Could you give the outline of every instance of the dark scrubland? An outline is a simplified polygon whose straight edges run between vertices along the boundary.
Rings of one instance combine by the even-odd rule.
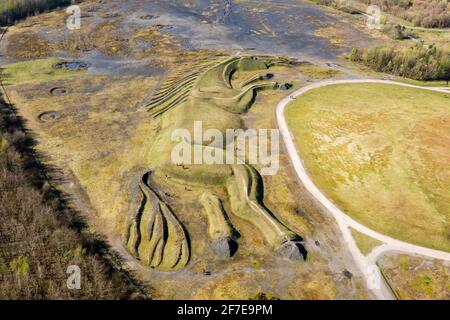
[[[446,0],[362,0],[360,1],[367,5],[377,5],[384,11],[411,22],[416,26],[428,28],[446,28],[450,27],[450,1]]]
[[[357,0],[353,2],[349,2],[336,0],[311,0],[318,4],[330,7],[349,13],[358,13],[358,10],[363,10],[358,6],[358,2],[365,5],[376,5],[380,8],[382,12],[391,14],[395,16],[410,22],[416,27],[431,28],[450,28],[450,1],[446,0],[363,0]],[[354,8],[355,4],[359,8]]]
[[[120,261],[101,240],[87,232],[82,221],[68,204],[68,200],[50,185],[48,178],[51,173],[49,169],[45,167],[33,148],[34,142],[29,132],[24,131],[22,121],[0,96],[0,299],[113,299],[148,298],[147,294],[131,276],[120,268]],[[78,265],[81,271],[81,290],[71,290],[67,289],[67,268],[72,265]]]
[[[351,2],[336,0],[310,0],[318,4],[331,7],[349,13],[357,13],[361,10],[364,10],[358,5],[358,1],[362,5],[376,5],[380,8],[382,12],[390,14],[410,22],[415,26],[427,28],[450,28],[450,1],[446,0],[358,0]]]
[[[0,3],[0,26],[10,25],[17,21],[25,18],[32,15],[43,12],[62,6],[70,5],[73,2],[70,0],[2,0]],[[78,1],[74,1],[73,3],[80,2]]]
[[[382,46],[365,49],[354,49],[349,57],[351,61],[362,63],[377,71],[389,73],[403,77],[425,81],[439,80],[450,81],[450,52],[440,49],[433,45],[429,46],[423,46],[420,42],[419,44],[410,47],[404,46],[391,47],[389,46]]]

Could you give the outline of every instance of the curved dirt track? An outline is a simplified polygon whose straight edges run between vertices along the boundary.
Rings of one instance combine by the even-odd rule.
[[[380,271],[376,265],[377,259],[387,252],[398,252],[421,255],[432,258],[450,261],[450,253],[418,246],[389,237],[371,229],[354,220],[334,205],[317,187],[309,177],[297,150],[291,134],[284,116],[284,111],[287,104],[297,97],[311,90],[326,86],[337,84],[372,83],[396,85],[407,87],[422,89],[450,94],[446,89],[424,87],[400,83],[386,80],[368,79],[362,80],[330,80],[318,82],[299,89],[278,103],[276,110],[277,123],[293,166],[297,175],[305,187],[314,197],[335,219],[342,234],[344,242],[354,259],[357,266],[365,278],[368,289],[371,290],[375,297],[379,299],[396,299],[387,283],[384,281]],[[350,227],[359,232],[382,242],[383,244],[374,248],[368,256],[364,256],[358,248],[349,228]]]

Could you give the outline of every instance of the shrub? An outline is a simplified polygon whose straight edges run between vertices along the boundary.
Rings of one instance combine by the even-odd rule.
[[[0,3],[0,26],[3,26],[12,24],[16,21],[25,18],[29,16],[59,7],[71,4],[71,0],[2,0]]]
[[[311,0],[314,2],[320,5],[328,6],[339,10],[348,13],[353,13],[354,11],[349,4],[348,5],[345,1],[333,0]]]
[[[50,187],[37,156],[33,153],[31,140],[28,133],[23,132],[21,122],[2,100],[0,95],[0,300],[5,299],[105,299],[142,298],[147,296],[130,277],[113,266],[117,263],[111,258],[112,252],[99,240],[91,237],[74,223],[75,214],[57,191]],[[66,285],[67,277],[66,271],[69,265],[78,265],[81,270],[81,290],[69,290]]]
[[[390,38],[397,40],[401,40],[409,38],[412,34],[405,28],[406,27],[399,24],[393,24],[389,23],[383,26],[383,32],[387,34]]]
[[[450,27],[450,0],[359,0],[367,5],[377,5],[384,11],[411,22],[416,26],[431,28],[446,28]]]
[[[351,61],[363,63],[377,71],[389,73],[408,78],[427,81],[434,80],[443,80],[448,81],[450,78],[450,56],[448,52],[437,49],[434,45],[430,46],[424,46],[420,43],[411,47],[392,47],[384,46],[367,49],[353,49],[352,53],[348,56]]]

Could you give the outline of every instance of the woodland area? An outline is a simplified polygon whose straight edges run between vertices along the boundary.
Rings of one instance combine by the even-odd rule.
[[[33,149],[34,142],[29,133],[24,131],[21,119],[17,117],[4,101],[0,99],[0,299],[132,299],[149,298],[146,294],[130,275],[117,267],[118,261],[103,242],[86,231],[82,222],[61,194],[50,185],[47,179],[49,170],[44,167]],[[67,286],[67,268],[72,265],[77,265],[81,271],[81,288],[77,290],[69,290]]]
[[[4,26],[14,24],[16,21],[27,17],[33,15],[53,9],[62,6],[70,5],[72,3],[78,2],[80,1],[62,0],[0,0],[0,26]]]
[[[411,47],[395,47],[383,46],[366,49],[354,49],[350,55],[350,61],[359,62],[364,64],[379,72],[384,72],[417,80],[429,81],[434,80],[443,80],[448,82],[450,79],[450,53],[439,49],[433,45],[424,47],[421,43]]]
[[[411,22],[416,26],[428,28],[446,28],[450,27],[450,1],[446,0],[362,0],[365,4],[370,5],[370,4],[377,5],[384,11]]]

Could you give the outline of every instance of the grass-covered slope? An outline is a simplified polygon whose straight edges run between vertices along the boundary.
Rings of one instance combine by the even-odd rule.
[[[450,153],[450,95],[391,85],[371,84],[353,84],[349,85],[334,85],[311,91],[307,93],[288,106],[287,117],[300,153],[313,180],[342,210],[369,227],[396,238],[409,242],[443,250],[450,251],[450,169],[449,165]]]
[[[386,255],[378,263],[385,277],[395,291],[396,296],[402,300],[450,300],[450,269],[445,261],[438,260],[424,259],[419,256],[397,255]]]

